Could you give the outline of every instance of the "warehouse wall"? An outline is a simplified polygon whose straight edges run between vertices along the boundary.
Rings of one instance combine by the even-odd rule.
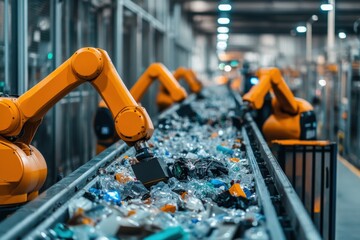
[[[85,0],[74,1],[70,0],[25,0],[21,1],[11,0],[0,0],[0,91],[18,95],[23,93],[39,82],[73,54],[79,48],[89,46],[102,48],[107,51],[124,82],[129,89],[150,63],[158,61],[164,63],[171,71],[180,66],[189,67],[192,53],[193,31],[191,26],[183,12],[180,4],[173,4],[172,1],[162,0],[135,1],[125,0],[118,0],[114,1],[106,0],[91,1]],[[88,84],[84,84],[59,101],[46,115],[32,143],[42,152],[47,162],[49,171],[47,186],[54,183],[59,177],[68,174],[95,155],[95,137],[92,124],[99,97],[95,90]],[[158,84],[154,84],[141,102],[147,109],[151,116],[155,117],[157,113],[155,98],[158,88]]]

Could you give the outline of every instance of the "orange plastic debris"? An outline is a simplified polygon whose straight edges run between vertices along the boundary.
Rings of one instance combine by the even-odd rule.
[[[239,162],[241,160],[238,158],[230,158],[230,161],[233,162]]]
[[[115,175],[115,179],[120,183],[124,184],[130,181],[133,181],[134,179],[132,177],[124,175],[121,173],[116,173]]]
[[[245,193],[241,187],[239,183],[234,183],[236,184],[233,184],[231,188],[230,187],[229,191],[232,196],[238,197],[241,197],[246,198],[246,194]]]
[[[90,218],[85,215],[84,209],[80,208],[78,208],[75,213],[73,217],[68,221],[68,225],[74,226],[79,225],[90,225],[94,226],[95,224],[95,222]]]
[[[166,212],[175,213],[176,209],[176,206],[170,204],[166,204],[160,208],[161,211]]]
[[[215,138],[218,137],[218,133],[217,132],[213,132],[211,135],[211,138]]]
[[[136,214],[136,210],[130,210],[127,215],[128,217],[133,215]]]
[[[181,198],[184,200],[186,198],[187,194],[186,190],[185,193],[184,191],[181,195]]]

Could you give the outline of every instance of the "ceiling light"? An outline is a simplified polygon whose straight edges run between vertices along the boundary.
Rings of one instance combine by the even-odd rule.
[[[230,19],[226,17],[220,17],[222,18],[218,18],[217,22],[220,24],[229,24],[230,23]]]
[[[316,15],[312,15],[311,19],[313,20],[311,21],[315,21],[313,22],[318,21],[318,16]]]
[[[218,27],[217,30],[218,33],[228,33],[229,32],[229,28],[228,27],[220,26],[222,27]]]
[[[333,10],[333,5],[327,2],[326,3],[322,3],[320,7],[322,11],[329,11]]]
[[[345,32],[340,32],[339,31],[338,36],[340,39],[345,39],[347,36]]]
[[[221,11],[230,11],[232,8],[230,4],[220,4],[219,6],[218,4],[218,9]]]
[[[305,33],[307,30],[308,29],[304,26],[301,25],[296,27],[296,31],[299,33]]]
[[[227,43],[224,41],[219,41],[217,44],[217,49],[220,50],[225,50],[227,47]]]
[[[226,65],[224,68],[225,73],[226,72],[230,72],[232,69],[233,68],[229,65]]]
[[[321,78],[318,82],[320,86],[325,87],[326,85],[326,80],[322,79]]]
[[[228,34],[218,34],[217,37],[218,40],[228,40],[229,36]]]

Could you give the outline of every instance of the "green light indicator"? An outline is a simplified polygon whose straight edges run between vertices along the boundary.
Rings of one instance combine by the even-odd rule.
[[[53,53],[49,52],[47,55],[48,60],[54,59],[53,58]]]
[[[225,63],[220,63],[218,67],[219,67],[220,70],[223,70],[225,66]]]

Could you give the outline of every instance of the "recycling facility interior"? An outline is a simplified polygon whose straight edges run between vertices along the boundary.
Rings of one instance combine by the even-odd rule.
[[[360,208],[356,200],[360,195],[357,185],[360,174],[360,48],[360,4],[359,0],[327,1],[333,9],[322,8],[323,0],[206,0],[22,0],[0,0],[0,93],[20,96],[47,76],[69,58],[77,50],[84,47],[94,47],[106,50],[116,69],[129,90],[151,63],[160,62],[172,71],[180,67],[191,68],[204,87],[222,84],[227,81],[239,80],[237,91],[243,94],[246,88],[256,84],[255,74],[259,68],[274,67],[280,69],[287,84],[296,97],[303,98],[313,105],[317,120],[317,133],[318,139],[336,142],[338,150],[337,198],[337,239],[356,239],[359,231],[354,221],[344,221],[340,219],[358,219]],[[95,89],[84,83],[61,99],[46,114],[32,142],[46,159],[48,174],[42,192],[80,167],[96,155],[96,139],[93,122],[100,98]],[[159,84],[156,80],[147,91],[141,102],[154,122],[160,115],[155,101],[158,92]],[[230,10],[219,9],[219,4],[230,4]],[[182,86],[189,92],[189,86],[181,81]]]

